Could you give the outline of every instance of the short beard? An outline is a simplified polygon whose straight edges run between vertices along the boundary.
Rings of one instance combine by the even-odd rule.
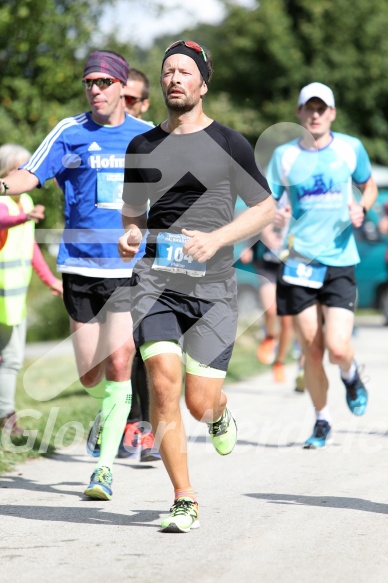
[[[194,105],[194,104],[187,100],[183,102],[182,100],[175,100],[169,101],[168,96],[166,96],[165,99],[165,103],[168,110],[177,113],[185,113],[189,112],[193,109]]]

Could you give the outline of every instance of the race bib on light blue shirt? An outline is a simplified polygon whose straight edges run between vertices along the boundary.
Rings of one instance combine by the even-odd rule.
[[[194,277],[201,277],[205,275],[206,271],[206,263],[200,263],[187,254],[184,254],[183,250],[184,244],[191,238],[182,234],[176,234],[166,232],[158,234],[156,246],[156,257],[152,266],[153,269],[175,273],[182,273]]]
[[[316,262],[311,262],[307,259],[297,258],[288,258],[285,264],[282,279],[286,282],[290,284],[317,289],[322,288],[327,269],[327,266]]]

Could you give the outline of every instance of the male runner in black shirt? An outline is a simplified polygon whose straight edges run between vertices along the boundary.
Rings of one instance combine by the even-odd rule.
[[[227,406],[227,399],[222,389],[235,338],[237,319],[237,288],[233,265],[233,244],[256,234],[274,219],[274,202],[266,180],[257,166],[249,143],[238,133],[208,118],[202,110],[202,101],[207,92],[212,69],[210,53],[193,41],[177,41],[166,50],[162,64],[161,85],[168,112],[168,119],[152,130],[132,140],[127,149],[124,189],[123,225],[127,232],[119,241],[119,251],[123,260],[129,260],[136,252],[144,231],[148,229],[146,253],[134,268],[132,294],[135,343],[145,362],[150,387],[151,421],[164,463],[174,487],[174,502],[169,516],[162,521],[162,531],[186,532],[199,526],[196,496],[190,484],[187,463],[186,440],[179,406],[182,380],[181,359],[185,365],[185,395],[187,407],[194,418],[207,423],[212,443],[219,454],[227,455],[233,450],[237,437],[236,424]],[[234,221],[233,214],[237,195],[241,196],[249,208]]]

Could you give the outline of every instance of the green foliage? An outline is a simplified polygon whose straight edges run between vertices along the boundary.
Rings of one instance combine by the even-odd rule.
[[[21,144],[33,152],[49,132],[61,119],[83,111],[85,107],[85,99],[80,80],[85,55],[90,48],[105,2],[101,0],[9,0],[0,4],[0,67],[2,74],[2,87],[0,99],[0,110],[1,144],[8,142]],[[46,205],[46,221],[37,228],[56,228],[63,225],[63,195],[52,183],[39,190],[35,190],[32,195],[35,203]]]
[[[335,0],[316,0],[260,0],[252,10],[226,2],[228,9],[226,19],[218,26],[201,26],[181,33],[182,38],[192,38],[212,49],[215,71],[207,103],[219,121],[229,120],[234,128],[243,132],[253,144],[264,129],[277,122],[295,122],[295,108],[298,94],[302,86],[313,81],[319,81],[333,87],[339,113],[333,129],[358,136],[363,140],[372,159],[376,162],[388,164],[388,147],[387,142],[388,122],[386,114],[388,95],[387,55],[388,51],[388,6],[385,0]],[[225,102],[230,104],[225,112]]]
[[[388,93],[387,67],[385,57],[388,51],[388,39],[386,33],[388,22],[388,6],[384,0],[358,0],[353,2],[350,9],[347,0],[338,0],[334,3],[327,0],[315,4],[304,0],[294,0],[289,3],[289,11],[295,28],[298,32],[299,44],[305,54],[303,81],[310,82],[312,71],[316,78],[322,80],[331,86],[335,92],[340,114],[338,123],[347,131],[354,131],[361,137],[368,138],[369,149],[372,156],[377,157],[378,153],[373,146],[373,141],[385,137],[388,129],[385,110]],[[388,162],[388,150],[386,150],[382,161]]]
[[[7,136],[8,141],[24,144],[26,147],[34,149],[53,126],[64,117],[83,108],[83,96],[79,80],[84,54],[88,49],[99,18],[101,14],[102,0],[12,0],[1,4],[0,13],[0,66],[2,73],[2,88],[0,104],[0,122],[2,126],[2,136]]]
[[[52,297],[47,290],[46,294],[42,292],[40,300],[35,302],[29,309],[27,340],[29,342],[35,342],[46,341],[64,338],[69,335],[69,318],[64,306],[61,297]]]

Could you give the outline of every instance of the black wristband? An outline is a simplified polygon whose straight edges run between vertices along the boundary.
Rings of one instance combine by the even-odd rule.
[[[364,208],[366,207],[362,205],[362,208],[364,216],[364,218],[367,213],[368,212],[366,208]]]

